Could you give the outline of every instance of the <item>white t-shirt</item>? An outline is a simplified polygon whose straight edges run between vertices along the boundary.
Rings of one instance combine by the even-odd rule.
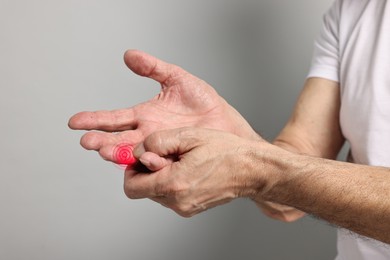
[[[312,65],[308,77],[320,77],[340,82],[341,99],[340,122],[343,134],[350,144],[352,159],[355,163],[390,167],[390,2],[383,0],[336,0],[324,17],[323,28],[319,37],[315,44],[315,48]],[[379,260],[390,259],[390,245],[356,235],[349,231],[339,229],[338,234],[338,253],[337,260],[352,260],[369,259]]]

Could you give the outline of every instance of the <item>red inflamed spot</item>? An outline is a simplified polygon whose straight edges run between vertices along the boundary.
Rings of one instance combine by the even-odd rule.
[[[115,163],[125,167],[131,166],[135,164],[137,160],[136,159],[133,155],[133,146],[129,144],[123,143],[118,145],[114,148],[113,154],[113,158]]]

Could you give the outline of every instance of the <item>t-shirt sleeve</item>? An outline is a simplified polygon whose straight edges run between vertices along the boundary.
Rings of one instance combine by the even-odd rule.
[[[331,8],[326,12],[323,18],[322,28],[320,34],[316,40],[314,44],[314,51],[311,66],[307,77],[319,77],[339,82],[339,28],[340,8],[341,0],[336,0],[333,4]]]

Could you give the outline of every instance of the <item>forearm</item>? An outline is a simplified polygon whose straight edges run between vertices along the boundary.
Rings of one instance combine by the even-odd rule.
[[[292,222],[297,220],[305,216],[305,213],[293,207],[281,204],[268,201],[260,200],[259,199],[255,201],[257,206],[260,208],[265,215],[273,219],[279,220],[285,222]],[[273,144],[285,150],[295,153],[301,153],[298,148],[290,144],[279,139],[275,139]]]
[[[272,155],[273,152],[267,153],[267,159],[272,174],[267,175],[267,180],[257,198],[283,204],[289,205],[360,234],[390,243],[390,168],[366,166],[340,162],[284,152],[276,148],[277,152]]]
[[[282,221],[287,222],[292,222],[297,220],[306,215],[304,212],[293,207],[288,206],[283,204],[260,200],[259,200],[255,201],[257,206],[261,209],[264,214],[271,218]],[[304,146],[302,142],[297,142],[293,139],[296,142],[291,142],[291,139],[285,139],[283,134],[281,134],[273,141],[273,145],[277,146],[287,151],[298,154],[305,154],[314,156],[318,155],[314,152],[310,150],[308,146]]]
[[[344,142],[339,123],[340,97],[339,98],[340,90],[338,83],[320,78],[309,78],[306,82],[303,90],[296,104],[294,111],[286,125],[274,141],[273,144],[287,151],[297,154],[302,154],[315,157],[335,159]],[[289,209],[288,211],[284,210],[289,207],[283,207],[282,210],[278,210],[277,204],[267,204],[272,207],[265,208],[262,203],[257,203],[261,208],[272,213],[275,212],[280,214],[272,214],[271,217],[278,216],[282,216],[276,219],[288,221],[295,220],[304,215],[298,210]]]

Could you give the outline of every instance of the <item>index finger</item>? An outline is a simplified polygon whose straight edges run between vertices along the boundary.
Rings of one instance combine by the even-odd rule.
[[[129,108],[127,109],[123,109],[108,111],[104,111],[106,110],[91,112],[87,111],[78,113],[72,116],[69,120],[68,125],[71,129],[78,130],[98,130],[112,132],[120,131],[131,130],[135,129],[137,125],[135,121],[133,109]]]
[[[166,171],[165,169],[152,173],[142,173],[136,172],[132,169],[125,170],[124,186],[124,190],[127,197],[131,199],[151,198],[160,196],[164,196],[159,180],[161,180],[161,176]]]

